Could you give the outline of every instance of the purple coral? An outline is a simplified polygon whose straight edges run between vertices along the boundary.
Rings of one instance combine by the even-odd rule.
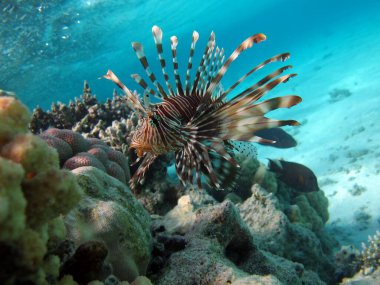
[[[87,151],[90,145],[88,141],[80,134],[70,130],[62,129],[51,128],[47,130],[42,134],[45,134],[53,136],[54,136],[61,139],[70,145],[74,154],[81,152]]]
[[[102,162],[99,161],[95,156],[90,153],[86,152],[82,152],[77,154],[69,159],[64,163],[63,168],[69,169],[71,170],[84,166],[92,166],[97,168],[103,171],[105,171],[105,167]]]
[[[62,167],[71,170],[84,166],[93,166],[105,172],[124,183],[128,181],[130,177],[129,166],[127,158],[120,152],[112,149],[105,143],[101,140],[92,138],[88,139],[85,138],[80,134],[70,130],[64,129],[51,128],[40,134],[40,137],[47,142],[49,146],[55,148],[59,154],[60,162]]]

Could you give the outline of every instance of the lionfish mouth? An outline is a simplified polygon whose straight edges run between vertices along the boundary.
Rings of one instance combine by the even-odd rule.
[[[129,149],[135,149],[137,156],[140,157],[144,156],[144,153],[153,151],[152,150],[152,147],[150,145],[134,143],[131,143]]]

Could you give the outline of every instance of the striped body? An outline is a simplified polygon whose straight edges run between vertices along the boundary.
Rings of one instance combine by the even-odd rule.
[[[142,161],[138,169],[131,180],[132,189],[142,182],[146,172],[157,156],[173,151],[175,152],[175,163],[177,174],[183,185],[197,183],[198,188],[202,188],[201,177],[205,177],[208,183],[217,188],[224,187],[226,180],[231,180],[232,167],[239,167],[228,149],[229,141],[246,141],[268,143],[274,143],[256,136],[255,132],[264,129],[287,125],[299,125],[295,120],[275,120],[267,118],[265,114],[274,109],[291,107],[301,101],[300,96],[292,95],[274,98],[264,101],[256,102],[269,91],[281,83],[286,82],[296,74],[280,75],[292,66],[281,67],[234,96],[232,100],[226,100],[228,95],[251,74],[272,62],[285,61],[290,57],[288,53],[280,54],[270,58],[257,65],[225,91],[221,90],[220,85],[221,80],[231,64],[242,52],[265,39],[264,34],[257,34],[250,37],[240,44],[225,62],[224,59],[224,50],[216,47],[215,34],[211,33],[198,67],[191,81],[191,73],[194,50],[199,37],[198,32],[193,32],[184,86],[178,71],[177,50],[178,40],[175,36],[171,37],[172,62],[173,66],[175,87],[171,82],[166,70],[166,62],[163,56],[162,31],[155,25],[152,31],[165,83],[166,89],[161,85],[150,68],[141,43],[132,43],[133,48],[145,71],[150,83],[147,83],[139,74],[132,74],[132,78],[143,88],[142,99],[128,89],[116,76],[113,72],[109,71],[104,77],[111,80],[123,90],[131,105],[138,113],[140,118],[139,125],[132,137],[130,147],[135,149],[137,154]],[[158,98],[162,101],[157,104],[150,104],[150,96]],[[215,159],[220,161],[217,166]]]

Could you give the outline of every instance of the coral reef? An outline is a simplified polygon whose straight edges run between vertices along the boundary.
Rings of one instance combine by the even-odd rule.
[[[124,96],[119,96],[115,91],[112,99],[107,99],[105,103],[98,102],[96,96],[92,94],[91,90],[87,82],[85,80],[84,85],[83,93],[80,98],[76,98],[74,102],[71,101],[68,106],[59,102],[52,104],[51,110],[45,112],[41,108],[37,107],[33,112],[32,119],[30,123],[30,128],[33,133],[38,134],[51,127],[54,127],[60,129],[70,129],[83,134],[88,134],[89,137],[98,137],[99,130],[104,130],[116,120],[118,121],[129,117],[131,110],[128,106],[127,101]]]
[[[363,273],[363,274],[368,275],[372,273],[379,267],[380,267],[380,233],[378,230],[375,235],[371,236],[369,236],[368,241],[368,246],[364,243],[362,243],[361,259],[361,266]]]
[[[0,102],[0,227],[0,256],[13,256],[0,263],[0,283],[30,282],[34,284],[130,284],[152,284],[144,275],[148,276],[156,284],[322,284],[334,282],[333,248],[336,244],[323,228],[328,218],[328,202],[322,191],[302,193],[281,182],[257,160],[251,147],[242,148],[250,154],[240,152],[234,154],[242,168],[236,174],[234,186],[224,191],[207,190],[203,192],[180,186],[166,174],[171,165],[172,157],[164,156],[153,164],[142,184],[133,195],[126,184],[138,165],[129,166],[127,157],[134,162],[136,154],[128,152],[129,136],[137,125],[124,99],[117,96],[103,104],[99,103],[85,83],[84,95],[68,106],[58,104],[50,111],[35,110],[33,122],[29,125],[39,136],[33,135],[26,130],[30,116],[25,108],[12,97]],[[371,242],[366,251],[367,256],[374,256]],[[366,268],[377,269],[367,258]],[[342,254],[342,264],[351,264]],[[342,272],[340,279],[348,275]]]
[[[202,194],[197,200],[195,196],[182,197],[177,210],[173,209],[173,213],[168,213],[162,221],[157,219],[156,223],[161,224],[158,236],[165,237],[164,240],[176,240],[175,245],[181,244],[182,247],[177,247],[162,265],[163,269],[152,276],[155,284],[247,284],[249,280],[256,282],[250,284],[325,284],[312,272],[304,269],[302,264],[290,261],[266,251],[259,249],[249,228],[241,218],[238,209],[229,201],[219,204],[206,194]],[[165,230],[167,224],[171,224],[170,232]],[[184,239],[178,239],[178,234],[184,235]],[[186,247],[182,245],[186,241]],[[172,239],[168,237],[171,233]]]
[[[308,269],[312,270],[318,273],[324,280],[328,280],[334,270],[332,252],[333,244],[329,244],[329,240],[325,240],[325,244],[321,244],[323,237],[321,233],[322,228],[318,228],[316,232],[302,223],[292,223],[289,219],[281,210],[279,201],[274,195],[269,193],[256,184],[252,188],[252,196],[239,205],[240,212],[243,219],[254,234],[254,239],[260,248],[293,261],[301,263]],[[302,211],[302,208],[297,211]]]
[[[90,139],[86,139],[79,133],[69,130],[63,130],[55,128],[50,128],[39,135],[50,146],[56,149],[59,155],[60,164],[65,168],[71,170],[84,166],[93,166],[105,172],[126,184],[130,177],[130,172],[128,160],[121,152],[114,150],[102,141],[94,138]]]
[[[92,167],[88,171],[78,168],[72,171],[59,168],[63,157],[67,158],[74,153],[91,149],[89,153],[104,163],[105,159],[121,164],[119,168],[127,166],[119,157],[125,158],[121,153],[112,150],[99,140],[86,140],[80,135],[70,131],[55,131],[60,137],[45,134],[43,138],[29,133],[28,128],[30,113],[16,98],[0,96],[0,257],[0,284],[72,285],[97,284],[129,284],[123,277],[128,273],[128,279],[135,285],[152,285],[148,278],[141,276],[145,273],[151,252],[149,225],[150,218],[148,214],[132,195],[126,185],[102,171]],[[90,214],[94,223],[87,223],[81,218]],[[52,143],[58,145],[58,151],[51,147]],[[90,147],[100,142],[99,149]],[[106,155],[105,148],[109,149],[110,155]],[[76,223],[69,223],[72,218]]]
[[[26,107],[13,97],[0,97],[0,235],[0,255],[2,256],[0,266],[0,284],[51,284],[50,280],[58,280],[60,262],[57,256],[49,253],[50,248],[63,239],[65,234],[61,215],[67,214],[80,199],[82,191],[76,181],[75,176],[68,171],[59,169],[58,156],[57,152],[49,147],[42,139],[27,132],[30,115]]]
[[[357,250],[353,245],[350,245],[346,246],[342,246],[339,251],[335,254],[335,259],[337,266],[335,273],[335,280],[336,282],[340,282],[344,277],[351,277],[355,275],[359,270],[360,268],[360,264],[361,256],[359,250]]]
[[[73,131],[85,137],[87,141],[99,139],[97,144],[96,142],[90,143],[92,149],[94,147],[105,149],[99,146],[101,140],[103,145],[111,146],[114,150],[122,152],[131,161],[137,160],[134,153],[129,152],[129,147],[130,139],[137,125],[137,118],[128,106],[128,102],[124,96],[119,96],[115,90],[112,100],[109,99],[102,103],[97,100],[96,96],[92,95],[91,90],[87,82],[85,80],[84,85],[83,93],[80,98],[70,102],[68,106],[59,102],[52,104],[51,110],[45,111],[38,107],[33,111],[32,120],[29,127],[34,134],[42,134],[41,137],[51,145],[56,148],[60,156],[61,162],[67,160],[76,154],[76,158],[69,162],[67,166],[71,169],[79,166],[90,165],[103,169],[101,164],[97,162],[90,151],[91,155],[82,153],[78,156],[80,152],[89,152],[87,146],[82,150],[73,149],[72,155],[67,145],[53,137],[57,137],[64,140],[64,138],[58,133],[57,129],[65,129],[65,132]],[[157,191],[157,185],[160,184],[159,189],[174,189],[173,185],[167,183],[164,176],[155,175],[154,179],[147,178],[143,184],[147,186],[143,192],[148,194],[153,192],[149,189],[154,188],[155,194],[164,191]],[[124,166],[126,174],[125,178],[116,164],[112,163],[108,163],[108,165],[104,165],[108,174],[123,180],[129,181],[131,171]],[[149,209],[159,209],[167,204],[160,198],[152,197],[144,199]],[[167,158],[162,155],[152,167],[162,169],[166,172]],[[132,169],[132,174],[138,168],[136,167]],[[111,161],[119,163],[121,159]],[[154,180],[159,177],[160,183]],[[83,137],[80,141],[84,142]],[[100,158],[95,155],[98,160]],[[144,190],[142,186],[140,190]],[[174,206],[172,202],[170,205]]]
[[[138,275],[145,275],[150,258],[152,243],[152,238],[150,232],[150,216],[133,195],[126,185],[111,177],[102,171],[92,166],[88,166],[78,168],[73,171],[80,185],[85,190],[85,196],[77,206],[66,216],[65,220],[68,230],[68,238],[72,239],[77,246],[93,240],[100,240],[104,242],[108,251],[108,255],[106,259],[112,266],[112,273],[121,280],[133,281]]]
[[[336,254],[336,262],[339,264],[335,273],[337,283],[343,279],[342,284],[353,284],[360,281],[365,285],[366,280],[375,280],[380,281],[380,273],[379,269],[380,265],[380,233],[378,230],[374,235],[368,237],[368,244],[362,243],[362,250],[359,252],[353,245],[347,246],[343,246]],[[370,284],[379,284],[377,283],[367,283]]]

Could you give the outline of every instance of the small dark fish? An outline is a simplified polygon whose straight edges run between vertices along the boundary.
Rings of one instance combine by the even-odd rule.
[[[313,192],[319,190],[317,179],[315,175],[312,170],[307,167],[303,165],[298,163],[281,160],[273,160],[269,159],[269,163],[268,166],[269,170],[277,174],[279,179],[285,183],[289,186],[301,192]]]
[[[270,146],[278,148],[291,148],[296,146],[297,145],[297,141],[289,134],[282,129],[280,128],[272,128],[270,129],[263,129],[256,132],[255,131],[255,135],[265,139],[275,141],[275,143],[259,143],[266,146]]]

